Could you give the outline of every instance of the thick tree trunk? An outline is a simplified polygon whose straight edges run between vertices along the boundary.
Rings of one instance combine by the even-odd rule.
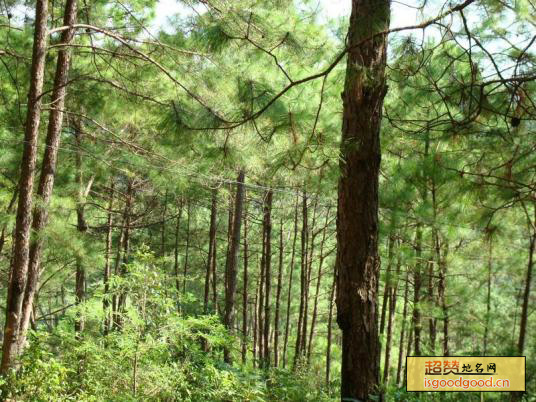
[[[208,314],[208,307],[210,292],[210,278],[213,271],[213,255],[215,251],[216,239],[216,228],[217,206],[217,188],[212,190],[211,213],[210,217],[209,238],[209,247],[207,261],[205,280],[204,297],[204,314]],[[214,283],[216,278],[213,278]]]
[[[264,313],[264,324],[263,328],[264,332],[264,339],[263,344],[264,348],[263,359],[263,367],[268,368],[270,365],[270,331],[271,309],[271,233],[272,229],[271,216],[273,194],[270,189],[266,194],[264,206],[264,224],[263,224],[265,235],[265,249],[264,253],[265,257],[264,259],[265,265],[265,290]]]
[[[284,253],[283,230],[283,220],[281,218],[280,223],[279,255],[278,274],[277,280],[276,301],[275,307],[274,328],[274,366],[277,367],[279,366],[279,347],[280,327],[279,323],[280,319],[280,305],[282,286],[283,267]]]
[[[33,185],[37,152],[37,144],[41,113],[41,100],[45,62],[46,57],[48,4],[48,0],[37,0],[36,7],[34,37],[27,110],[22,159],[18,186],[19,192],[10,276],[6,306],[6,317],[2,350],[2,359],[0,367],[0,374],[5,374],[14,364],[17,357],[21,313],[25,289],[28,268],[30,237],[30,230],[32,219],[33,191]]]
[[[342,130],[337,220],[337,257],[338,265],[337,300],[337,322],[342,331],[341,398],[367,400],[371,394],[377,394],[379,367],[377,313],[377,286],[380,263],[378,253],[378,184],[381,155],[380,144],[380,129],[383,100],[387,90],[384,73],[386,62],[387,35],[377,35],[389,27],[390,0],[352,0],[352,11],[349,24],[347,69],[343,99],[343,126]]]
[[[286,366],[287,358],[287,354],[288,338],[290,330],[290,320],[291,304],[292,288],[294,267],[295,253],[297,237],[298,227],[298,210],[299,198],[297,197],[295,206],[294,225],[294,234],[292,247],[290,267],[289,282],[287,297],[287,304],[286,319],[284,340],[283,349],[283,368],[287,367]]]
[[[236,192],[234,218],[233,222],[232,237],[226,265],[226,281],[225,306],[224,325],[229,331],[233,331],[234,321],[234,310],[238,261],[242,215],[244,195],[244,171],[240,170],[237,180],[238,183]],[[229,348],[224,348],[224,359],[226,363],[232,363],[231,355]]]
[[[111,275],[110,267],[110,256],[112,245],[112,240],[113,230],[112,226],[113,222],[113,212],[112,214],[115,188],[115,182],[112,176],[110,180],[110,190],[107,220],[107,232],[105,250],[105,263],[103,275],[104,293],[103,301],[104,319],[104,335],[108,335],[111,325],[109,307],[110,303],[109,294],[109,283]]]
[[[67,79],[71,53],[69,47],[63,47],[58,54],[56,70],[51,103],[53,107],[50,113],[47,133],[45,154],[44,156],[38,191],[38,195],[41,199],[41,205],[34,211],[33,224],[34,231],[38,232],[46,225],[48,217],[48,206],[52,193],[53,188],[59,142],[63,119],[63,111],[65,100]],[[38,238],[29,251],[28,276],[20,320],[19,338],[17,341],[20,352],[24,346],[26,338],[26,334],[33,310],[33,301],[39,277],[40,256],[42,249],[42,239]],[[64,25],[73,25],[76,20],[76,0],[68,0],[65,6]],[[68,45],[74,36],[74,27],[62,32],[61,42]],[[39,1],[35,12],[41,7]],[[31,164],[35,166],[35,157]],[[36,25],[36,35],[38,27],[39,21]],[[25,174],[21,173],[21,180]],[[46,43],[46,38],[41,39]],[[27,125],[32,126],[28,121]],[[30,113],[31,105],[28,111]],[[42,28],[46,30],[46,26]]]

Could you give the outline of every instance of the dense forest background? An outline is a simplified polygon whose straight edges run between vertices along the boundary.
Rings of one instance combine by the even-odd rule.
[[[334,19],[325,10],[331,3],[311,0],[183,0],[175,11],[166,12],[155,0],[0,0],[0,300],[3,342],[0,384],[2,399],[42,401],[162,400],[167,401],[303,401],[354,400],[420,401],[536,400],[535,296],[531,289],[536,231],[536,68],[536,4],[531,0],[410,1],[406,5],[385,0],[348,0],[348,14]],[[527,356],[527,393],[407,393],[405,389],[405,355]],[[389,24],[405,8],[417,18],[395,26]]]

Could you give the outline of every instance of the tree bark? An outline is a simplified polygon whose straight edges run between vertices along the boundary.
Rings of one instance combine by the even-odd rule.
[[[262,244],[261,257],[259,269],[259,292],[257,320],[258,334],[257,343],[258,341],[258,355],[259,365],[261,368],[263,364],[264,354],[264,302],[265,298],[264,296],[265,274],[265,249],[266,233],[263,226],[262,235]]]
[[[16,203],[18,196],[18,188],[17,186],[14,190],[13,194],[8,206],[6,213],[9,214],[11,213]],[[4,244],[5,244],[5,238],[7,227],[8,227],[8,223],[7,222],[2,226],[2,230],[0,236],[0,254],[2,253]]]
[[[329,302],[329,308],[327,330],[327,339],[326,362],[326,384],[328,387],[330,383],[331,367],[331,355],[332,333],[333,310],[334,304],[334,299],[336,290],[337,278],[337,274],[335,270],[333,277],[333,282],[331,288]],[[339,264],[335,264],[336,267]]]
[[[378,393],[379,377],[378,333],[377,322],[377,287],[380,263],[378,253],[378,184],[381,155],[380,144],[380,130],[383,100],[386,93],[385,75],[387,36],[377,34],[389,28],[390,0],[352,0],[352,11],[349,23],[347,68],[343,99],[343,126],[342,130],[337,220],[337,259],[338,265],[337,300],[337,321],[342,334],[341,399],[369,400],[369,395]]]
[[[388,261],[386,271],[386,275],[382,305],[380,319],[380,323],[379,336],[380,340],[383,336],[385,328],[385,320],[389,306],[388,303],[390,295],[391,283],[391,270],[393,254],[393,237],[391,234],[388,239]],[[379,342],[379,346],[378,353],[381,357],[381,342]]]
[[[125,233],[126,206],[122,218],[120,235],[117,242],[117,246],[114,265],[113,275],[116,276],[120,274],[120,267],[122,251],[124,241]],[[112,300],[111,325],[112,329],[119,329],[119,320],[120,322],[118,307],[119,303],[119,299],[118,295],[116,291],[113,292]],[[61,304],[65,304],[64,300]]]
[[[264,348],[263,359],[263,367],[268,368],[270,365],[270,331],[271,309],[271,233],[272,229],[271,216],[273,194],[270,189],[266,194],[264,206],[264,220],[265,244],[264,258],[265,268],[265,290],[264,313],[264,339],[263,344]]]
[[[258,341],[258,337],[259,331],[258,326],[259,322],[258,317],[258,306],[260,285],[261,283],[260,278],[257,278],[255,290],[254,306],[253,311],[253,344],[252,351],[253,363],[253,367],[256,367],[257,363],[257,355],[258,347],[257,349]]]
[[[529,253],[528,258],[527,271],[525,281],[525,288],[523,294],[523,299],[522,310],[521,314],[519,335],[518,346],[518,352],[520,356],[523,355],[524,351],[526,333],[528,317],[528,309],[530,297],[530,291],[532,278],[533,260],[534,253],[536,241],[536,229],[533,229],[533,232],[530,237],[529,244]],[[535,216],[536,214],[536,205],[535,207]],[[534,226],[533,224],[530,226]]]
[[[318,197],[316,197],[313,206],[313,214],[311,227],[307,227],[306,239],[309,239],[309,233],[311,233],[310,242],[307,246],[306,251],[306,257],[305,264],[306,268],[305,273],[304,306],[303,321],[303,325],[301,338],[302,344],[300,349],[306,363],[308,363],[307,357],[308,343],[307,329],[308,329],[309,296],[313,259],[315,247],[315,240],[318,233],[315,231],[316,227],[317,210],[318,202]]]
[[[82,239],[84,237],[88,227],[85,217],[85,199],[87,195],[83,179],[83,172],[81,146],[83,134],[80,124],[75,121],[73,123],[77,148],[76,155],[76,179],[78,183],[78,196],[76,209],[77,215],[77,229]],[[85,277],[85,267],[81,256],[77,254],[76,259],[76,290],[75,288],[76,304],[78,305],[82,303],[85,297],[86,278]],[[75,331],[78,335],[84,330],[84,320],[82,316],[79,312],[75,321]],[[90,179],[87,189],[88,193],[94,179]]]
[[[46,142],[46,147],[37,195],[42,199],[42,204],[37,207],[33,217],[33,228],[37,233],[46,225],[48,214],[47,209],[53,188],[58,148],[60,140],[66,91],[66,86],[71,53],[69,47],[63,47],[58,53],[57,63],[51,102],[54,108],[50,111]],[[29,253],[24,250],[26,268],[28,272],[28,277],[24,294],[25,301],[22,306],[19,332],[17,342],[20,354],[25,343],[27,331],[33,310],[33,301],[39,277],[39,263],[42,246],[42,239],[38,238],[35,243],[31,245]],[[27,119],[27,130],[36,131],[32,138],[24,138],[29,141],[28,148],[36,146],[37,130],[39,125],[40,105],[40,99],[34,99],[37,103],[32,106],[33,101],[32,96],[40,92],[42,87],[44,60],[38,62],[40,70],[37,74],[40,88],[37,92],[33,92],[34,70],[32,65],[32,82],[30,90],[28,114],[29,119],[31,112],[35,113],[33,117],[38,118],[35,125]],[[45,57],[46,48],[39,49],[40,45],[46,46],[46,22],[47,6],[38,1],[36,7],[36,29],[34,43],[34,55],[39,52],[38,58]],[[65,6],[64,25],[74,25],[76,18],[76,0],[68,0]],[[22,200],[23,186],[22,180],[31,178],[33,182],[36,150],[33,148],[32,155],[26,162],[31,166],[31,172],[29,176],[25,174],[23,166],[21,173],[21,181],[19,185]],[[61,42],[68,45],[74,36],[74,28],[69,28],[62,33]],[[24,195],[31,210],[31,192]],[[23,162],[25,162],[27,148],[25,143]],[[38,38],[38,32],[45,36]],[[4,351],[8,360],[9,352]],[[45,21],[39,21],[42,16]],[[18,299],[23,296],[18,294]],[[2,367],[0,371],[4,372]]]
[[[401,266],[401,259],[399,254],[397,261],[396,277],[394,285],[389,286],[389,314],[387,322],[386,351],[385,349],[384,369],[383,380],[385,385],[388,385],[389,381],[389,374],[391,354],[391,346],[393,331],[395,313],[396,309],[397,297],[398,284]]]
[[[180,293],[180,289],[179,266],[179,242],[180,224],[182,215],[183,207],[183,201],[181,197],[179,205],[179,210],[178,215],[176,219],[175,234],[174,257],[174,266],[175,286],[177,293]]]
[[[237,180],[237,185],[234,216],[231,243],[226,265],[226,284],[224,325],[229,331],[233,331],[234,319],[234,307],[236,287],[238,255],[239,254],[240,236],[241,225],[244,195],[244,171],[240,170]],[[226,363],[231,364],[232,360],[229,348],[224,348],[224,359]]]
[[[163,257],[165,256],[166,230],[166,221],[167,209],[168,193],[168,189],[166,189],[165,193],[163,209],[162,217],[161,236],[161,243],[160,256]]]
[[[211,213],[210,217],[209,240],[209,246],[205,279],[204,300],[204,314],[208,314],[208,307],[210,292],[210,278],[213,271],[213,255],[215,251],[216,237],[216,228],[217,206],[217,188],[212,190]],[[215,278],[212,280],[215,281]]]
[[[281,219],[280,222],[279,256],[278,275],[277,279],[276,302],[275,306],[274,329],[274,367],[279,367],[279,345],[280,327],[279,323],[280,319],[280,305],[282,286],[282,279],[283,267],[284,253],[283,230],[283,219]]]
[[[104,290],[103,307],[105,317],[104,320],[104,336],[108,334],[111,327],[109,307],[110,303],[109,296],[109,283],[111,275],[110,266],[110,256],[112,245],[112,240],[113,230],[112,226],[113,222],[113,214],[112,212],[113,208],[115,184],[113,177],[110,180],[110,190],[107,220],[107,232],[105,250],[105,263],[103,277]]]
[[[311,359],[312,347],[316,324],[318,311],[318,304],[322,274],[323,263],[325,258],[324,252],[324,248],[326,237],[326,233],[330,216],[328,207],[326,214],[326,218],[324,226],[322,230],[322,237],[320,245],[320,251],[318,268],[316,282],[315,295],[313,305],[313,311],[309,336],[307,351],[307,363],[309,366]]]
[[[125,206],[123,221],[124,226],[122,236],[122,244],[119,245],[122,247],[122,257],[118,251],[116,263],[116,269],[118,269],[118,274],[125,278],[127,271],[127,266],[129,258],[131,222],[131,217],[134,187],[133,179],[129,179],[128,183]],[[114,329],[121,329],[123,318],[122,314],[125,312],[127,295],[124,290],[119,293],[117,300],[116,313],[114,317]]]
[[[6,306],[6,317],[2,350],[2,360],[0,366],[0,374],[6,374],[9,369],[14,366],[18,351],[18,343],[20,336],[21,313],[28,269],[30,237],[30,229],[32,221],[33,189],[37,151],[37,145],[41,113],[41,98],[46,57],[48,4],[48,0],[37,0],[36,5],[35,24],[29,90],[23,149],[18,187],[19,195],[16,218],[12,259]]]
[[[445,240],[443,256],[440,262],[440,285],[439,283],[440,292],[439,297],[442,311],[443,319],[443,356],[449,356],[449,317],[448,306],[446,298],[447,277],[448,261],[447,262],[449,248],[448,244]]]
[[[191,210],[191,202],[188,202],[187,211],[187,227],[186,238],[185,255],[183,269],[183,277],[182,292],[184,296],[186,293],[186,286],[188,266],[189,254],[190,242],[191,232],[190,234],[191,215],[192,211]]]
[[[242,313],[242,362],[245,365],[247,357],[248,317],[248,287],[249,283],[248,272],[248,257],[249,259],[248,250],[248,239],[247,202],[245,206],[244,217],[244,226],[243,263],[243,298],[242,302],[243,306]]]
[[[415,356],[421,356],[420,345],[421,324],[420,315],[420,292],[422,284],[421,272],[422,258],[422,228],[420,223],[417,224],[415,245],[416,251],[416,258],[414,274],[414,289],[413,312],[413,316],[412,320],[413,324],[414,344]]]
[[[404,302],[403,307],[401,329],[400,334],[399,349],[398,364],[397,369],[396,382],[397,386],[400,386],[400,381],[401,377],[403,356],[406,325],[407,319],[408,294],[409,292],[409,275],[406,271],[405,281]]]
[[[305,320],[305,301],[306,297],[307,275],[308,265],[307,261],[308,253],[307,249],[308,245],[308,219],[307,196],[305,189],[303,193],[302,210],[302,219],[301,242],[301,259],[300,282],[300,300],[299,315],[297,331],[295,352],[294,359],[294,366],[295,368],[304,351],[302,337],[306,336],[303,330],[303,324]]]
[[[298,227],[298,207],[299,201],[298,196],[296,199],[294,221],[294,234],[292,247],[290,267],[289,284],[288,288],[287,301],[286,321],[285,330],[283,349],[283,368],[286,368],[286,363],[288,339],[290,323],[291,302],[293,277],[294,267],[295,253],[297,237]]]

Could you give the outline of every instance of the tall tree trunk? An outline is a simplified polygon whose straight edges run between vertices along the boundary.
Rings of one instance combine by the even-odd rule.
[[[389,288],[389,314],[387,322],[387,329],[386,344],[384,364],[384,369],[383,380],[385,385],[388,385],[389,381],[389,374],[391,355],[391,347],[393,330],[397,299],[397,294],[399,278],[401,266],[401,258],[399,253],[397,261],[397,265],[395,282],[393,285],[391,279],[391,285]]]
[[[529,223],[532,228],[533,232],[530,236],[529,243],[529,253],[528,258],[527,271],[525,281],[525,288],[523,294],[523,300],[520,323],[519,336],[518,345],[517,345],[519,356],[523,355],[524,351],[528,317],[528,309],[530,297],[530,292],[532,277],[532,272],[534,260],[533,261],[536,241],[536,229],[533,224]],[[535,216],[536,214],[536,204],[535,206]]]
[[[414,340],[413,333],[414,328],[411,324],[409,327],[409,332],[407,340],[408,346],[407,345],[406,357],[411,355],[412,348],[412,344],[413,338]],[[407,383],[407,359],[404,359],[405,361],[403,372],[404,373],[404,377],[403,381],[406,385]]]
[[[307,196],[305,189],[303,193],[302,214],[301,248],[301,259],[300,282],[300,300],[299,315],[297,331],[295,352],[294,359],[294,368],[303,354],[303,343],[302,338],[306,335],[303,331],[303,323],[305,320],[305,301],[306,297],[307,275],[308,266],[307,259],[308,254],[307,250],[308,244],[308,219]]]
[[[264,251],[265,259],[265,291],[264,314],[264,341],[263,366],[266,368],[270,366],[270,331],[271,309],[271,233],[272,229],[271,216],[273,194],[270,189],[266,194],[264,206],[264,220],[265,242],[265,253]]]
[[[291,302],[293,277],[296,245],[298,228],[298,211],[299,199],[297,196],[295,205],[294,226],[294,234],[292,247],[290,267],[289,282],[287,298],[287,306],[286,317],[285,332],[283,348],[283,368],[287,367],[286,366],[287,358],[287,349],[289,332],[290,322]]]
[[[519,336],[517,348],[519,356],[523,356],[524,352],[526,332],[527,330],[528,312],[528,308],[530,297],[530,292],[532,277],[532,272],[534,261],[534,253],[536,245],[536,220],[535,218],[534,223],[531,221],[527,211],[525,210],[527,214],[528,225],[531,232],[529,239],[529,251],[527,269],[525,281],[525,286],[523,294],[523,301],[520,322]],[[524,392],[513,392],[511,395],[511,401],[521,401],[523,397]],[[536,203],[534,206],[534,216],[536,219]]]
[[[388,259],[386,271],[386,275],[382,305],[380,319],[380,325],[379,334],[380,340],[383,336],[385,327],[385,320],[387,313],[388,307],[389,307],[388,303],[390,295],[391,283],[391,270],[393,254],[393,246],[394,240],[392,234],[388,237]],[[379,342],[379,346],[378,353],[381,357],[381,342]]]
[[[493,260],[493,237],[491,233],[487,239],[488,241],[488,262],[487,266],[488,270],[487,283],[486,311],[485,326],[484,330],[483,343],[483,355],[486,356],[488,351],[488,337],[490,321],[491,303],[491,292]]]
[[[125,277],[127,273],[127,266],[129,258],[131,222],[131,217],[133,198],[134,185],[133,180],[135,179],[129,179],[128,183],[123,221],[124,228],[123,226],[122,244],[120,244],[122,248],[122,258],[118,252],[118,258],[116,261],[116,269],[118,269],[118,275]],[[114,326],[115,329],[119,329],[122,327],[123,315],[125,311],[127,294],[124,290],[118,294]]]
[[[176,219],[175,236],[174,253],[174,269],[175,283],[175,287],[178,294],[180,291],[179,264],[179,244],[180,224],[182,215],[183,207],[183,200],[181,197],[179,204],[179,210],[178,215]]]
[[[248,257],[249,259],[248,250],[248,233],[247,206],[247,202],[244,211],[244,226],[243,263],[243,298],[242,302],[243,306],[242,313],[242,363],[245,364],[247,356],[248,326],[248,287],[249,283],[248,272]]]
[[[217,188],[212,189],[211,213],[210,217],[209,240],[209,246],[205,279],[204,300],[204,314],[208,314],[208,307],[210,292],[210,278],[213,271],[213,255],[215,251],[216,237],[216,228],[217,206]],[[213,278],[214,283],[216,278]]]
[[[444,249],[442,258],[440,262],[440,282],[439,286],[440,292],[439,296],[443,319],[443,356],[449,356],[449,317],[448,306],[446,298],[447,277],[448,261],[447,262],[449,248],[447,240],[444,243]]]
[[[429,331],[429,345],[432,356],[435,354],[436,335],[436,319],[434,315],[436,300],[434,296],[434,291],[435,287],[433,279],[434,277],[434,267],[436,263],[435,263],[431,257],[427,263],[428,267],[427,280],[427,293],[428,311],[429,319],[428,317]]]
[[[435,287],[434,280],[435,274],[434,269],[437,265],[437,270],[440,271],[442,262],[441,247],[440,239],[441,235],[437,225],[438,204],[437,199],[437,190],[434,177],[432,175],[431,180],[431,191],[434,223],[432,227],[432,247],[434,251],[434,257],[430,258],[428,274],[428,301],[432,309],[429,319],[430,349],[434,355],[437,333],[437,319],[435,316],[436,307],[439,307],[441,303],[440,297],[434,297],[434,291]],[[442,276],[440,272],[438,276]]]
[[[232,191],[232,187],[230,184],[229,188],[228,201],[228,223],[227,227],[226,258],[226,264],[229,259],[230,246],[232,241],[233,220],[234,206]],[[224,289],[227,289],[227,275],[225,270],[224,275]],[[224,316],[224,313],[220,315]]]
[[[224,324],[229,331],[233,331],[234,321],[234,307],[236,287],[237,271],[242,215],[244,195],[244,171],[240,170],[237,180],[237,185],[232,235],[231,243],[226,265],[226,283]],[[224,348],[224,359],[226,363],[232,363],[231,355],[229,348]]]
[[[48,0],[37,0],[36,7],[32,61],[23,149],[18,187],[19,193],[10,276],[6,306],[6,317],[2,350],[2,359],[0,367],[0,374],[5,374],[15,363],[17,356],[21,312],[25,290],[29,256],[30,234],[30,229],[32,218],[33,188],[41,110],[41,100],[45,62],[46,57],[48,4]]]
[[[88,227],[85,217],[85,202],[86,194],[83,177],[83,170],[81,148],[83,133],[79,122],[73,122],[77,148],[76,155],[76,178],[78,185],[78,193],[76,210],[77,214],[77,229],[82,239],[84,238]],[[86,278],[85,277],[85,268],[82,256],[78,255],[76,257],[76,284],[75,288],[76,304],[78,305],[82,303],[85,297]],[[82,316],[79,312],[75,321],[75,331],[78,335],[84,330],[84,321]],[[93,180],[91,178],[88,187],[88,192]]]
[[[163,257],[165,256],[166,230],[166,221],[167,209],[168,193],[168,189],[166,188],[164,200],[163,211],[162,216],[161,237],[161,243],[160,256]]]
[[[420,223],[417,224],[415,245],[416,251],[416,258],[414,274],[414,289],[413,312],[413,319],[414,345],[415,355],[420,357],[421,353],[420,346],[421,335],[420,292],[422,284],[421,270],[422,260],[422,228]]]
[[[378,236],[378,184],[381,153],[379,140],[383,101],[387,89],[384,76],[386,61],[387,35],[377,34],[389,28],[390,0],[352,0],[352,11],[349,23],[347,68],[343,99],[343,126],[342,130],[337,220],[338,268],[337,299],[337,321],[342,334],[341,398],[369,400],[369,395],[377,393],[379,368],[377,314],[377,284],[379,275]]]
[[[261,256],[259,268],[259,290],[258,311],[257,315],[258,325],[258,354],[259,366],[262,367],[264,359],[264,303],[265,299],[264,295],[265,277],[265,252],[266,232],[264,229],[264,225],[263,223],[262,235],[262,241]],[[264,214],[263,216],[263,221],[264,223]]]
[[[315,240],[318,233],[315,231],[316,227],[317,210],[318,202],[318,197],[316,197],[313,206],[313,214],[311,228],[307,227],[307,240],[309,237],[309,233],[311,233],[309,246],[307,244],[305,266],[306,266],[305,275],[304,303],[303,324],[301,339],[302,343],[301,348],[301,353],[307,363],[309,361],[306,359],[308,347],[308,340],[307,331],[308,327],[309,297],[311,277],[313,259],[315,247]]]
[[[322,274],[323,263],[325,258],[324,252],[324,248],[326,237],[326,233],[330,216],[328,207],[326,214],[326,218],[324,226],[322,230],[322,237],[320,247],[320,251],[318,268],[316,282],[315,295],[313,305],[313,311],[308,343],[307,352],[307,364],[310,364],[312,349],[313,340],[317,318],[318,310],[318,304]]]
[[[328,314],[327,335],[326,365],[326,385],[328,386],[330,385],[331,365],[331,355],[332,333],[333,310],[334,304],[334,300],[336,288],[337,280],[337,274],[335,270],[333,277],[333,282],[331,288],[329,299],[329,310]],[[335,266],[339,265],[336,262]]]
[[[48,207],[52,193],[56,168],[57,156],[63,120],[63,111],[65,102],[66,90],[71,54],[70,50],[67,45],[58,52],[57,62],[51,102],[52,106],[49,116],[45,151],[37,194],[41,201],[34,212],[32,226],[33,232],[39,232],[46,226],[48,218]],[[40,272],[40,260],[43,244],[42,238],[38,238],[31,245],[29,253],[28,270],[28,275],[21,314],[19,339],[17,341],[20,354],[25,344],[27,331],[33,310],[33,302]],[[73,26],[76,20],[77,0],[70,0],[65,3],[64,25]],[[74,27],[62,32],[61,39],[61,44],[69,44],[74,36]]]
[[[212,258],[212,296],[213,310],[216,314],[218,311],[217,287],[217,229],[217,222],[216,220],[215,231]]]
[[[190,242],[191,232],[191,226],[190,228],[191,220],[191,213],[192,215],[191,206],[191,202],[188,202],[187,211],[187,227],[186,238],[185,255],[183,269],[183,279],[182,292],[184,296],[186,293],[186,287],[187,275],[189,255]]]
[[[126,206],[122,218],[120,235],[117,242],[117,246],[114,265],[113,275],[118,277],[119,273],[123,246],[125,234],[125,232]],[[111,329],[118,329],[120,321],[118,308],[119,304],[119,296],[117,291],[113,292],[112,300],[111,325]],[[61,304],[66,304],[63,300]]]
[[[397,386],[400,386],[401,374],[402,370],[402,366],[404,347],[405,334],[407,318],[407,311],[409,291],[409,275],[407,271],[406,272],[405,281],[404,302],[402,316],[402,320],[400,334],[399,349],[398,364],[397,369],[396,382]]]
[[[274,330],[274,367],[279,367],[279,345],[280,327],[279,323],[280,319],[280,305],[282,286],[282,280],[284,253],[283,230],[283,220],[281,217],[280,223],[279,256],[278,275],[277,279],[276,302],[275,307]]]
[[[111,325],[109,307],[110,303],[109,294],[109,283],[111,275],[110,268],[110,256],[112,245],[112,240],[113,230],[112,226],[113,222],[113,207],[115,187],[115,182],[112,176],[110,179],[110,190],[107,219],[107,232],[105,250],[105,263],[103,276],[104,292],[103,300],[104,320],[104,335],[108,335]]]
[[[258,338],[259,331],[258,326],[259,322],[258,315],[258,309],[259,293],[261,282],[259,276],[256,282],[255,293],[253,313],[253,344],[252,351],[253,363],[253,367],[256,367],[257,364]]]

